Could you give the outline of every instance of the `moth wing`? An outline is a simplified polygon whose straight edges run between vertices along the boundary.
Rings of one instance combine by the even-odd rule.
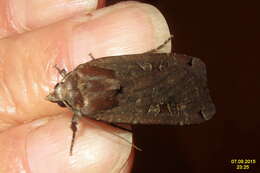
[[[136,55],[129,55],[114,57],[108,57],[95,60],[88,63],[88,64],[102,68],[105,68],[116,71],[116,78],[120,81],[122,89],[117,95],[118,105],[111,109],[104,110],[88,116],[94,119],[112,123],[141,124],[158,124],[181,125],[196,124],[201,123],[212,118],[215,113],[215,107],[212,101],[207,88],[206,68],[204,63],[200,59],[184,55],[170,54],[138,54]]]

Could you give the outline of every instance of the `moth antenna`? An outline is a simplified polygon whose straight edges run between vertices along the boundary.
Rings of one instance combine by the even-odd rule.
[[[123,137],[111,132],[111,134],[112,134],[118,137],[123,140],[129,144],[134,148],[139,151],[142,151],[142,149],[137,146]]]
[[[148,51],[149,52],[144,52],[147,53],[155,53],[159,50],[163,48],[168,42],[170,42],[173,37],[173,35],[169,35],[171,36],[167,39],[160,45],[156,48]]]

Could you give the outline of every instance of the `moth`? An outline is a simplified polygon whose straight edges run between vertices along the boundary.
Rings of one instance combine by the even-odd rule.
[[[73,132],[70,150],[71,155],[77,129],[77,124],[80,118],[86,116],[96,120],[114,124],[118,123],[135,124],[181,125],[198,124],[203,122],[212,118],[215,113],[215,107],[209,94],[205,64],[199,59],[194,57],[171,53],[155,53],[171,39],[167,39],[162,45],[155,49],[146,53],[129,55],[114,56],[95,59],[89,62],[79,65],[72,71],[68,73],[64,70],[58,69],[63,78],[54,88],[54,91],[47,96],[48,100],[70,109],[74,114],[71,123],[71,128]]]

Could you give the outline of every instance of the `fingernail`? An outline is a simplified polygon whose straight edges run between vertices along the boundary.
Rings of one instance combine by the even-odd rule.
[[[31,172],[43,173],[48,172],[73,172],[71,171],[80,172],[105,172],[108,170],[120,170],[128,159],[131,150],[131,146],[125,144],[125,141],[99,127],[95,127],[90,124],[83,118],[80,120],[79,129],[76,135],[76,138],[73,150],[73,154],[71,157],[69,150],[70,148],[72,132],[70,128],[71,118],[70,116],[62,116],[48,121],[48,122],[42,126],[43,122],[35,122],[34,125],[38,127],[29,134],[27,140],[27,151],[28,161]],[[120,132],[123,137],[131,141],[131,135]]]
[[[39,1],[31,1],[21,0],[18,2],[16,1],[11,3],[13,12],[12,14],[15,19],[19,22],[18,26],[21,31],[24,30],[29,30],[35,27],[43,26],[52,23],[56,22],[63,19],[68,18],[76,14],[83,12],[92,11],[97,8],[98,4],[98,0],[61,0],[55,1],[51,0]],[[28,15],[27,9],[30,9],[30,15]]]
[[[81,9],[87,11],[89,11],[95,9],[98,5],[98,0],[71,0],[63,3],[69,8],[74,8],[74,9],[76,8]]]
[[[62,164],[67,160],[61,158],[65,158],[65,152],[67,147],[66,145],[68,140],[69,133],[70,131],[68,121],[62,117],[58,117],[47,122],[45,120],[39,121],[35,121],[31,126],[37,127],[28,135],[27,142],[27,154],[28,158],[29,166],[32,172],[44,173],[45,172],[60,172],[61,165],[67,169],[67,165]],[[63,127],[67,125],[67,128]]]
[[[163,43],[170,36],[167,24],[161,13],[153,6],[134,2],[128,3],[121,3],[95,11],[89,15],[81,16],[74,19],[76,24],[73,30],[73,34],[70,47],[70,55],[73,67],[92,59],[87,55],[90,53],[96,58],[110,56],[141,53],[152,49]]]

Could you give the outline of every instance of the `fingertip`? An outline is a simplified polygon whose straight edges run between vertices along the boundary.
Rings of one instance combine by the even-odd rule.
[[[72,132],[70,128],[71,118],[70,116],[59,116],[46,124],[46,125],[40,127],[31,132],[28,136],[27,147],[27,153],[29,166],[32,172],[46,172],[51,170],[51,172],[82,172],[86,171],[93,172],[105,172],[108,170],[119,170],[127,162],[131,149],[131,145],[128,145],[118,137],[109,132],[115,131],[109,126],[89,120],[82,119],[80,122],[79,129],[76,135],[76,138],[72,156],[70,156],[69,149],[70,148]],[[130,134],[124,134],[128,138],[132,139]],[[125,133],[129,133],[120,131],[116,134]],[[41,161],[45,159],[45,163]]]
[[[72,157],[70,155],[69,150],[71,142],[71,138],[72,132],[70,128],[71,116],[64,114],[59,116],[37,120],[8,130],[0,134],[0,153],[1,157],[0,168],[1,172],[35,172],[39,173],[52,172],[107,172],[109,169],[113,172],[118,172],[126,165],[130,165],[132,156],[130,157],[132,146],[117,136],[124,136],[127,140],[131,141],[132,137],[130,133],[115,129],[103,123],[82,119],[76,139]],[[128,170],[131,167],[127,166]]]
[[[18,0],[20,1],[10,0],[5,0],[7,1],[0,2],[1,6],[0,7],[0,18],[2,19],[0,22],[0,27],[4,32],[0,32],[0,37],[4,37],[23,32],[29,31],[58,21],[72,16],[79,13],[85,12],[89,12],[94,10],[98,7],[104,6],[104,0],[88,0],[54,0],[36,1]]]

